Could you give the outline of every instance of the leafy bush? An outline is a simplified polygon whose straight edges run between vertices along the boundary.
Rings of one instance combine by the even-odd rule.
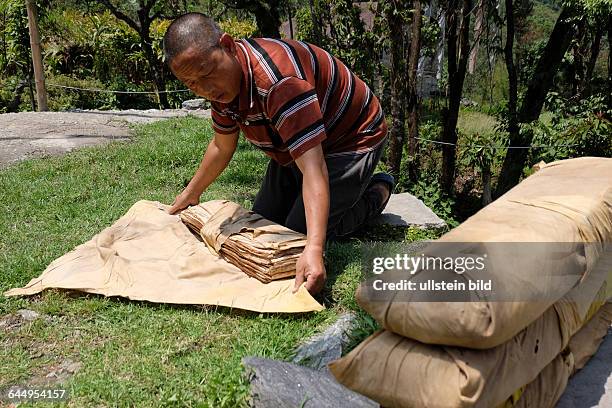
[[[533,146],[551,146],[532,149],[531,158],[532,163],[542,160],[547,162],[574,157],[591,156],[612,157],[612,108],[608,106],[604,96],[594,96],[575,102],[562,98],[556,93],[550,93],[547,99],[547,104],[550,114],[549,123],[539,120],[533,123],[524,125],[521,130],[533,132]]]
[[[257,25],[253,21],[241,20],[235,18],[231,18],[224,21],[220,21],[219,25],[223,31],[229,34],[235,38],[247,38],[253,36],[257,29]]]

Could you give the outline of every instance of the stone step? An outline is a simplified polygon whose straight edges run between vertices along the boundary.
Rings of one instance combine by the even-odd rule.
[[[436,229],[446,227],[446,223],[439,217],[419,199],[409,193],[401,193],[399,194],[392,194],[390,199],[385,209],[381,215],[370,222],[369,225],[388,225],[398,227],[415,227],[425,229]]]

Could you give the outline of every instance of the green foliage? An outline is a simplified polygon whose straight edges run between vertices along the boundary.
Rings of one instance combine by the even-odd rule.
[[[416,184],[410,184],[409,192],[421,200],[451,227],[456,227],[459,223],[455,218],[453,208],[455,206],[455,202],[454,198],[447,196],[443,191],[438,179],[438,175],[435,173],[422,175]]]
[[[0,56],[0,72],[7,76],[19,74],[25,77],[31,71],[30,67],[31,63],[28,25],[26,9],[24,3],[19,0],[0,0],[0,12],[3,16],[2,36],[3,40],[3,52]]]
[[[574,157],[589,156],[612,157],[612,108],[607,105],[605,96],[595,96],[573,103],[561,97],[556,93],[550,93],[547,100],[550,113],[550,117],[548,121],[539,120],[529,124],[525,124],[520,131],[533,133],[533,146],[551,146],[546,148],[538,148],[532,149],[531,158],[532,163],[542,160],[547,162]]]
[[[225,32],[231,35],[234,39],[243,38],[247,38],[253,36],[257,30],[257,25],[252,21],[245,20],[241,20],[235,17],[231,18],[220,22],[219,23],[220,28]]]
[[[487,133],[474,133],[462,135],[462,145],[458,153],[460,163],[465,166],[473,168],[480,172],[485,171],[490,171],[491,168],[502,159],[504,150],[498,147],[504,146],[507,139],[500,133],[491,131]]]
[[[322,22],[322,27],[315,27],[309,7],[303,7],[296,12],[297,29],[296,38],[308,42],[313,43],[324,48],[343,62],[363,79],[371,83],[378,64],[373,64],[371,59],[376,58],[374,34],[366,29],[364,24],[360,17],[360,8],[350,0],[334,0],[326,1],[314,0],[314,6],[315,20]],[[322,38],[317,38],[320,33]]]

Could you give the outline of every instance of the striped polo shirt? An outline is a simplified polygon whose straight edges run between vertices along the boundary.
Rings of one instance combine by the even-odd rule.
[[[354,74],[339,60],[317,46],[298,41],[259,38],[236,40],[237,58],[243,70],[243,79],[238,97],[231,104],[212,102],[212,121],[215,132],[222,134],[232,134],[240,129],[248,140],[282,165],[288,165],[306,151],[320,143],[326,157],[351,154],[372,150],[384,140],[387,128],[383,112],[377,98],[363,81]]]

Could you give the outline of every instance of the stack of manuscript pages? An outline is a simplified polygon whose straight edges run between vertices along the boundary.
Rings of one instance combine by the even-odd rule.
[[[279,279],[295,276],[296,263],[306,244],[306,236],[270,221],[255,213],[247,210],[233,202],[221,200],[212,200],[189,208],[181,212],[180,216],[184,223],[199,234],[210,250],[217,254],[249,275],[265,283]]]

